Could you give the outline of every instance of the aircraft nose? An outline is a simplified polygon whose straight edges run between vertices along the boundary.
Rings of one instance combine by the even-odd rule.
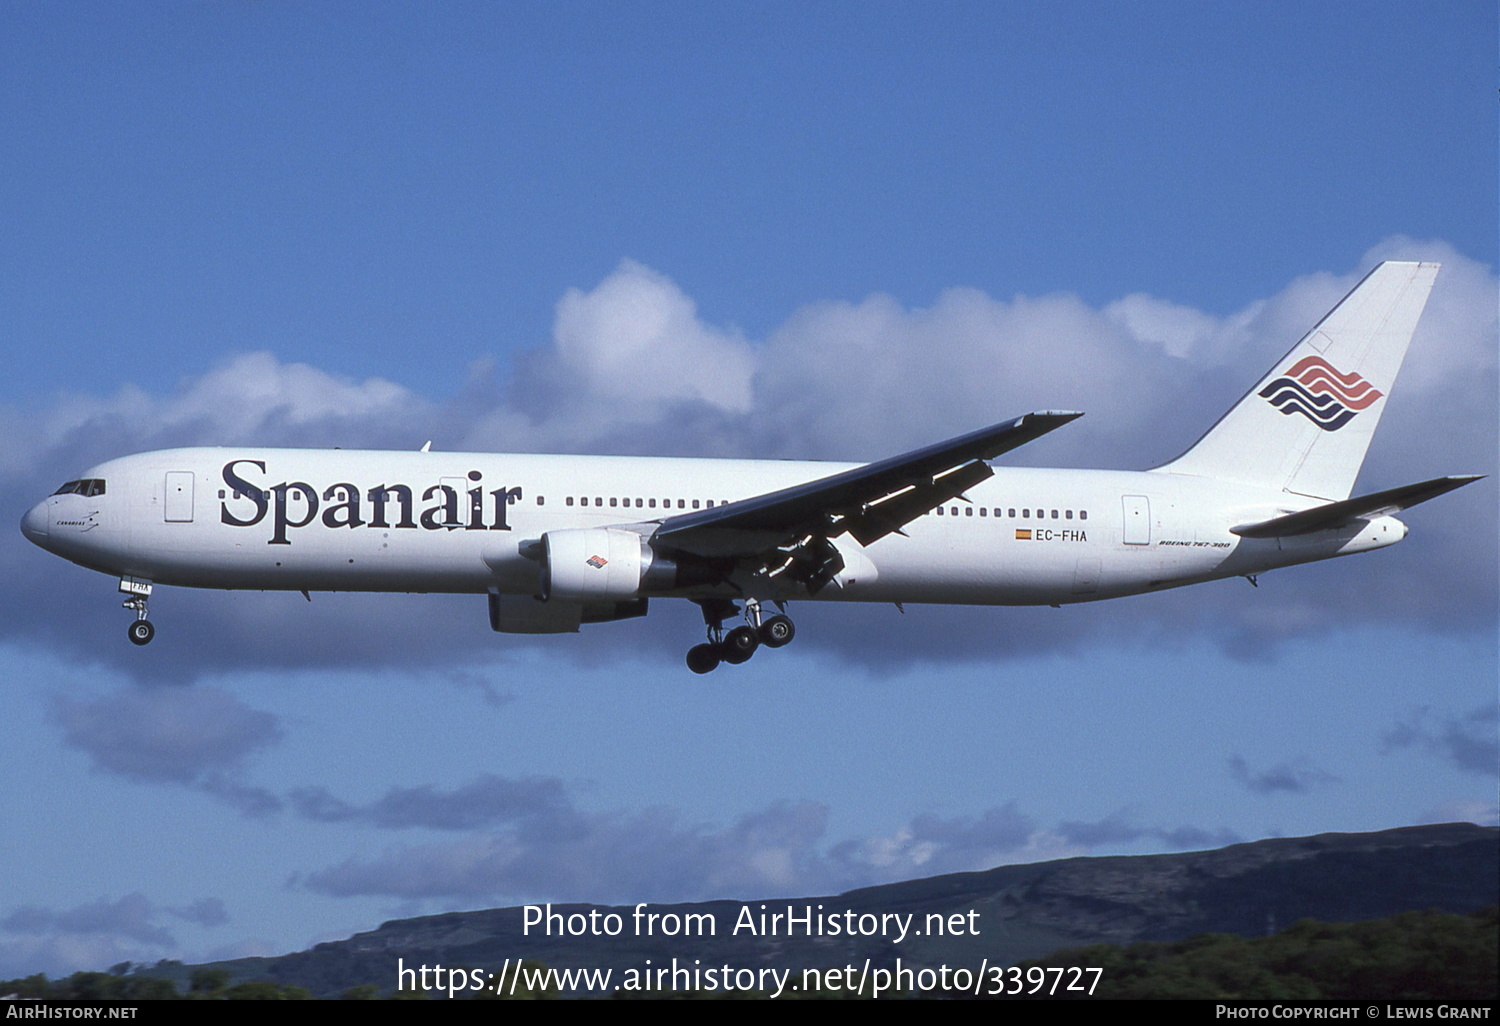
[[[24,516],[21,523],[21,531],[26,538],[36,544],[45,546],[50,531],[50,509],[48,501],[44,500],[31,508]]]

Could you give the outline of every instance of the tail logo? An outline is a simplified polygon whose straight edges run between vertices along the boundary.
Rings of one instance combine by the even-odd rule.
[[[1300,413],[1325,431],[1336,431],[1384,395],[1356,373],[1343,374],[1320,357],[1308,356],[1297,362],[1283,375],[1274,380],[1258,393],[1284,414]]]

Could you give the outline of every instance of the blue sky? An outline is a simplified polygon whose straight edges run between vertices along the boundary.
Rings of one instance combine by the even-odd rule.
[[[1147,467],[1176,455],[1378,259],[1440,259],[1445,266],[1360,482],[1364,490],[1496,468],[1496,13],[1491,5],[1199,4],[10,4],[0,8],[0,336],[8,372],[0,382],[0,520],[102,459],[166,445],[247,443],[873,459],[1037,408],[1082,408],[1089,416],[1013,456],[1030,465]],[[295,949],[405,915],[537,900],[615,902],[797,894],[1060,855],[1176,850],[1272,836],[1462,819],[1496,822],[1496,492],[1493,478],[1410,513],[1411,536],[1395,550],[1186,591],[1061,610],[801,608],[793,647],[703,679],[681,667],[698,611],[662,602],[649,619],[544,640],[491,635],[479,598],[158,592],[150,649],[128,646],[113,582],[0,536],[8,588],[0,637],[0,769],[0,975]]]

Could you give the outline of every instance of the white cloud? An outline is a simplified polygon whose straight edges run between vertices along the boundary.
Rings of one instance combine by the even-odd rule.
[[[1130,825],[1117,815],[1100,824],[1070,823],[1055,829],[1042,829],[1012,803],[968,817],[917,816],[884,835],[832,841],[827,837],[829,809],[812,801],[781,801],[745,814],[724,828],[683,823],[671,809],[653,808],[629,814],[585,812],[572,808],[533,815],[515,826],[434,843],[391,847],[371,859],[353,858],[302,877],[301,886],[336,897],[375,895],[415,901],[503,901],[509,899],[572,901],[677,901],[830,893],[897,880],[1081,855],[1096,847],[1148,837],[1174,848],[1210,837],[1223,844],[1238,838],[1194,828],[1171,830]]]
[[[202,376],[184,382],[175,394],[158,397],[130,384],[104,400],[81,396],[64,397],[44,418],[46,440],[57,445],[73,433],[109,424],[138,443],[158,437],[176,445],[257,442],[292,437],[318,425],[353,424],[365,435],[372,422],[422,409],[424,402],[399,385],[374,377],[363,382],[347,381],[302,363],[283,364],[272,353],[258,352],[235,356]]]
[[[573,451],[617,438],[622,431],[645,428],[648,435],[665,429],[689,407],[712,416],[743,417],[753,413],[752,379],[758,362],[754,348],[736,332],[706,325],[698,316],[695,305],[668,277],[628,259],[593,290],[570,289],[557,305],[551,345],[521,362],[510,405],[487,410],[463,436],[465,448]]]
[[[552,343],[560,366],[568,376],[578,381],[591,400],[614,401],[617,415],[631,411],[651,411],[664,401],[699,400],[732,413],[750,413],[754,356],[747,342],[732,333],[711,328],[698,319],[694,303],[667,277],[628,259],[590,293],[570,288],[558,305]]]
[[[1262,306],[1258,303],[1230,318],[1222,320],[1196,310],[1142,293],[1134,293],[1107,305],[1103,311],[1104,315],[1121,326],[1127,336],[1143,343],[1157,346],[1169,356],[1206,362],[1221,359],[1225,353],[1246,340],[1250,327]]]
[[[1456,799],[1443,803],[1429,811],[1421,817],[1420,822],[1429,823],[1469,822],[1479,825],[1500,826],[1500,801],[1492,797],[1485,799]]]

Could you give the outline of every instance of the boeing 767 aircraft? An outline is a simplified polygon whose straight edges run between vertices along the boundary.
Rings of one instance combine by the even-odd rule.
[[[794,628],[784,609],[790,600],[1031,605],[1093,601],[1232,577],[1384,547],[1403,539],[1408,528],[1392,514],[1478,479],[1446,477],[1350,498],[1355,480],[1438,269],[1434,263],[1386,262],[1375,269],[1182,456],[1146,472],[995,467],[988,462],[1082,415],[1074,412],[1038,412],[868,465],[778,461],[247,448],[181,448],[123,457],[92,468],[28,511],[21,529],[38,546],[119,580],[136,645],[152,641],[147,602],[154,586],[303,591],[469,592],[488,595],[491,628],[509,633],[557,633],[645,615],[651,598],[684,598],[701,606],[708,639],[687,652],[688,667],[700,674],[792,641]]]

